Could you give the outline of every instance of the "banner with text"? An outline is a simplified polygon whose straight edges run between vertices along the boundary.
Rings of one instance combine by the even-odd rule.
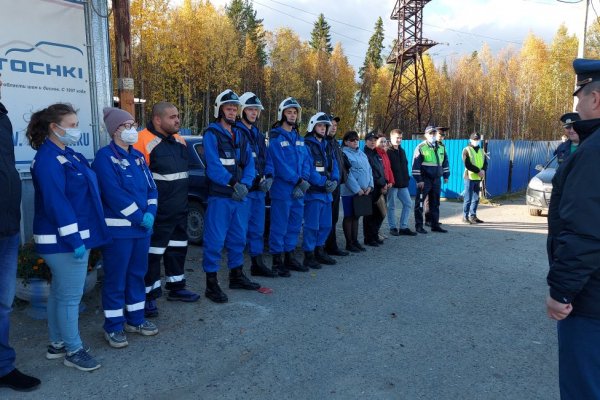
[[[0,72],[3,83],[0,100],[6,107],[14,129],[13,136],[17,168],[21,170],[28,170],[35,153],[29,144],[25,135],[28,122],[32,113],[58,102],[71,104],[78,112],[79,126],[82,131],[81,141],[72,148],[91,160],[94,155],[94,141],[92,137],[92,101],[90,96],[88,54],[86,43],[86,27],[83,1],[67,0],[30,0],[10,1],[0,0],[3,9],[0,15],[0,24],[3,33],[0,39]]]

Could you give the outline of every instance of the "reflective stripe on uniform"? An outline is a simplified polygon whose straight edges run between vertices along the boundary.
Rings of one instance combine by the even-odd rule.
[[[172,282],[170,283],[176,282],[180,282],[184,280],[184,275],[180,275],[176,276],[167,276],[166,279],[167,282]]]
[[[147,202],[148,205],[156,205],[158,204],[157,199],[149,199]]]
[[[228,166],[235,165],[235,159],[232,159],[220,158],[220,163],[221,161],[222,165]]]
[[[304,142],[300,141],[297,141],[295,142],[296,146],[304,146]]]
[[[69,162],[67,158],[61,155],[59,155],[56,157],[57,159],[60,163],[60,164],[64,164],[68,162]]]
[[[282,148],[283,147],[289,146],[289,142],[287,141],[282,141],[281,144]]]
[[[145,301],[143,301],[130,305],[126,305],[126,310],[129,312],[136,311],[144,309],[145,303]]]
[[[157,145],[161,143],[162,139],[158,137],[156,137],[146,145],[146,150],[147,154],[150,154]]]
[[[34,235],[34,242],[38,244],[56,244],[57,240],[56,235]]]
[[[104,314],[106,318],[110,318],[121,317],[125,314],[123,314],[123,309],[118,309],[120,310],[104,310]]]
[[[105,223],[106,221],[107,226],[132,226],[132,224],[129,220],[125,219],[107,218],[105,218]]]
[[[325,172],[325,167],[316,167],[316,171],[319,172]]]
[[[169,181],[173,181],[183,179],[187,179],[188,177],[188,172],[181,172],[163,175],[156,173],[153,172],[153,178],[156,180]]]
[[[146,286],[145,288],[145,292],[148,293],[149,293],[153,290],[161,287],[161,281],[159,280],[157,280],[154,284],[150,286]]]
[[[124,216],[128,216],[132,214],[139,209],[136,203],[134,201],[133,203],[124,209],[120,211]]]
[[[65,236],[78,232],[78,226],[77,222],[72,224],[61,227],[58,228],[59,234],[61,236]]]
[[[170,240],[167,246],[170,247],[184,247],[188,246],[188,241],[180,241]]]
[[[90,233],[89,228],[88,230],[84,230],[79,232],[82,239],[89,239],[90,237]]]
[[[150,247],[148,252],[150,253],[148,254],[156,254],[161,255],[165,253],[166,249],[167,248],[155,247]]]

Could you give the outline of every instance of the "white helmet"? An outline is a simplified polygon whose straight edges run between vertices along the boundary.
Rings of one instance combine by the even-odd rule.
[[[236,93],[230,89],[227,89],[219,94],[215,99],[214,110],[214,117],[219,118],[221,106],[225,104],[230,103],[238,105],[241,105],[240,100]]]
[[[300,105],[297,100],[292,97],[287,98],[281,102],[278,108],[277,120],[282,122],[283,118],[283,112],[285,109],[292,108],[296,108],[298,112],[298,117],[296,121],[296,125],[299,125],[298,124],[301,119],[301,111],[302,109]]]
[[[241,95],[239,99],[241,104],[240,115],[246,107],[255,107],[259,109],[260,110],[264,110],[264,108],[258,96],[251,92],[245,92],[245,93]]]
[[[312,116],[309,121],[308,125],[307,130],[310,134],[314,129],[317,124],[320,123],[327,125],[328,129],[331,124],[332,126],[330,116],[323,112],[318,112],[318,113]]]

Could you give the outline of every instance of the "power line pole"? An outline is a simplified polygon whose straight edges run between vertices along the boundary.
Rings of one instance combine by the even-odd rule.
[[[112,6],[114,18],[116,55],[117,67],[119,104],[120,108],[130,113],[135,119],[134,90],[133,70],[131,58],[131,36],[130,23],[129,0],[112,0]]]
[[[588,20],[590,0],[585,0],[584,7],[584,22],[581,37],[579,41],[578,51],[577,58],[585,58],[585,50],[587,38],[587,32]],[[573,111],[576,111],[576,107],[579,99],[575,96],[573,98]],[[577,81],[577,78],[574,79]]]

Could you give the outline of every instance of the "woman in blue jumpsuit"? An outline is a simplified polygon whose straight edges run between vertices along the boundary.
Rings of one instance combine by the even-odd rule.
[[[118,108],[104,108],[104,122],[112,142],[98,151],[92,166],[97,175],[100,188],[105,220],[113,240],[102,248],[104,275],[102,294],[102,302],[105,318],[104,326],[105,338],[111,347],[120,348],[129,345],[124,331],[150,336],[158,333],[157,327],[152,323],[144,319],[145,291],[144,277],[148,268],[148,253],[152,228],[157,208],[157,189],[143,155],[132,146],[138,139],[137,127],[131,114]]]
[[[96,175],[83,155],[74,151],[70,146],[76,146],[81,137],[76,113],[72,106],[65,104],[55,104],[33,114],[27,129],[27,137],[32,148],[38,151],[31,165],[31,171],[35,190],[34,239],[38,253],[44,258],[52,273],[52,279],[47,308],[50,342],[46,356],[50,360],[64,357],[64,365],[86,371],[96,370],[100,365],[83,346],[78,328],[79,305],[82,295],[87,272],[89,251],[108,242],[110,238],[105,223]]]

